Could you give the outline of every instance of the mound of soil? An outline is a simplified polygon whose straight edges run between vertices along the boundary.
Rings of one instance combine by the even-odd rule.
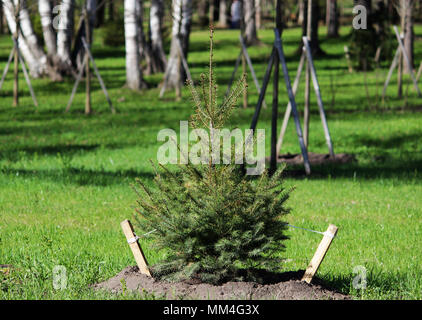
[[[311,165],[317,165],[330,164],[328,163],[335,164],[343,164],[356,161],[355,155],[343,153],[335,154],[334,158],[327,154],[321,154],[309,152],[308,155],[309,161]],[[303,164],[303,159],[302,154],[284,154],[278,156],[277,162],[281,163],[285,163],[293,165],[299,165]]]
[[[232,299],[273,300],[345,300],[350,298],[347,296],[325,287],[320,284],[310,284],[300,281],[303,271],[274,274],[263,272],[262,277],[265,284],[260,284],[252,282],[228,282],[218,286],[202,283],[198,281],[188,281],[172,283],[153,279],[138,272],[138,267],[127,267],[114,277],[104,282],[93,285],[94,289],[104,289],[116,293],[122,291],[122,284],[128,290],[151,294],[158,298],[161,297],[168,299],[228,300]]]

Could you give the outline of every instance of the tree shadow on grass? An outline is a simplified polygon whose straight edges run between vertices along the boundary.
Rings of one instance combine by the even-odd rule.
[[[133,183],[137,177],[143,180],[152,180],[155,175],[153,172],[148,172],[132,169],[120,170],[115,172],[107,171],[103,169],[97,170],[81,168],[66,167],[62,169],[42,170],[16,169],[4,169],[0,172],[4,175],[10,175],[16,177],[30,178],[40,180],[45,180],[55,182],[60,182],[66,184],[71,184],[81,186],[105,186],[127,184]]]

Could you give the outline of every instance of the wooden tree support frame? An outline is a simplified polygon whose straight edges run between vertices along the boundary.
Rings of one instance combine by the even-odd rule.
[[[91,62],[100,85],[109,105],[111,112],[115,115],[116,111],[112,103],[109,95],[103,80],[100,74],[92,54],[89,48],[89,46],[84,37],[81,37],[82,43],[87,53],[88,57]],[[90,62],[83,58],[83,62],[77,75],[75,83],[73,87],[71,95],[65,110],[65,113],[69,111],[71,106],[78,87],[83,75],[86,65],[86,64]]]
[[[411,79],[412,79],[415,90],[416,90],[419,98],[422,94],[418,86],[418,79],[420,75],[422,68],[422,64],[419,73],[418,71],[419,76],[415,76],[413,68],[411,65],[410,60],[405,49],[403,42],[402,37],[399,33],[397,26],[394,26],[394,29],[398,43],[398,47],[397,49],[391,65],[385,82],[382,97],[383,102],[385,99],[387,89],[393,73],[397,67],[400,59],[400,55],[403,55],[405,63],[407,64],[408,70],[410,70]]]
[[[247,45],[246,47],[245,41],[242,35],[239,35],[239,41],[241,45],[241,49],[237,59],[235,63],[235,66],[233,71],[229,82],[228,87],[225,93],[225,97],[227,97],[230,91],[231,87],[233,83],[238,69],[241,61],[245,60],[249,69],[250,73],[251,73],[254,84],[258,93],[258,96],[261,92],[261,88],[257,77],[250,57],[247,50]],[[264,100],[263,103],[264,108],[268,108]]]
[[[312,280],[323,260],[330,246],[338,231],[338,227],[332,224],[330,224],[327,230],[324,234],[323,238],[318,247],[316,251],[301,280],[309,284]]]
[[[185,56],[183,52],[182,46],[179,38],[176,42],[176,44],[178,55],[178,60],[180,59],[183,69],[186,73],[187,79],[192,82],[193,82],[189,67]],[[160,91],[159,98],[163,97],[169,82],[170,76],[170,68],[167,68],[167,69],[164,75],[164,81]]]
[[[286,62],[279,30],[274,28],[275,40],[266,71],[264,77],[263,84],[255,110],[250,129],[255,131],[258,121],[260,112],[262,107],[266,91],[271,75],[272,70],[274,65],[280,63],[283,71],[284,78],[293,115],[300,147],[303,158],[305,171],[308,176],[311,172],[308,156],[308,152],[304,142],[302,129],[295,99],[293,92]],[[277,164],[276,149],[276,144],[278,104],[278,90],[273,90],[273,101],[272,124],[271,151],[270,172],[274,172]],[[278,84],[279,78],[275,76],[274,79],[274,88],[278,88]],[[277,74],[277,68],[275,73]]]
[[[139,268],[140,273],[144,274],[151,277],[151,275],[146,258],[138,241],[139,239],[134,232],[133,227],[129,220],[124,220],[121,224],[122,229],[125,235],[127,241],[132,252],[136,262]]]
[[[12,61],[14,57],[16,52],[17,52],[18,62],[21,66],[24,76],[25,80],[30,92],[34,106],[38,108],[38,102],[34,91],[31,82],[28,72],[26,68],[25,63],[20,52],[18,44],[15,38],[12,37],[13,43],[13,47],[10,54],[6,65],[1,78],[0,81],[0,90],[1,90]]]
[[[307,37],[302,38],[304,45],[303,50],[296,76],[293,86],[293,95],[296,95],[305,61],[307,60],[310,68],[310,72],[313,85],[316,96],[321,120],[324,131],[326,143],[329,151],[330,157],[335,158],[331,137],[326,118],[325,111],[316,70],[313,59],[310,46]],[[277,148],[276,152],[278,157],[279,156],[283,141],[292,110],[290,101],[287,106],[280,133],[277,143]]]

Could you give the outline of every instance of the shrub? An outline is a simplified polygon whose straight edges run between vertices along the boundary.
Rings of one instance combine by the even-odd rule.
[[[247,177],[240,165],[215,165],[211,163],[202,165],[179,165],[176,171],[160,165],[154,181],[155,188],[149,189],[139,178],[135,189],[138,195],[136,214],[137,226],[144,231],[156,231],[149,235],[153,238],[154,248],[165,251],[165,258],[152,267],[154,276],[174,280],[194,278],[210,283],[218,283],[229,280],[259,280],[253,276],[254,272],[245,272],[245,270],[265,269],[269,271],[278,271],[282,260],[279,256],[284,247],[286,223],[280,219],[290,211],[284,206],[290,192],[282,187],[281,168],[272,177],[266,172],[258,178]],[[221,128],[227,119],[246,86],[244,76],[237,84],[230,95],[223,101],[222,105],[217,106],[217,92],[212,65],[212,30],[211,33],[210,66],[209,74],[201,76],[201,89],[199,94],[191,83],[189,84],[195,106],[195,112],[189,124],[194,128],[204,127],[209,131],[210,127]]]

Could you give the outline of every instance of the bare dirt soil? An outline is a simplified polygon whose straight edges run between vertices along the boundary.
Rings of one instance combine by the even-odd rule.
[[[311,165],[336,164],[343,164],[356,161],[355,155],[343,153],[335,154],[334,158],[327,154],[320,154],[309,152],[308,155],[309,161]],[[303,164],[303,158],[301,154],[283,154],[278,156],[277,162],[281,163],[285,163],[293,165],[299,165]]]
[[[104,289],[116,293],[121,291],[123,286],[128,290],[134,291],[138,290],[142,293],[152,295],[157,298],[162,298],[176,300],[176,299],[221,300],[245,299],[260,300],[346,300],[351,298],[319,284],[309,284],[299,281],[304,271],[282,273],[276,274],[263,272],[262,277],[264,285],[252,282],[228,282],[218,286],[203,283],[193,280],[173,283],[165,281],[156,280],[138,272],[138,267],[133,267],[128,267],[123,270],[114,277],[104,282],[93,285],[93,289]],[[320,283],[319,279],[315,279],[314,283]]]

